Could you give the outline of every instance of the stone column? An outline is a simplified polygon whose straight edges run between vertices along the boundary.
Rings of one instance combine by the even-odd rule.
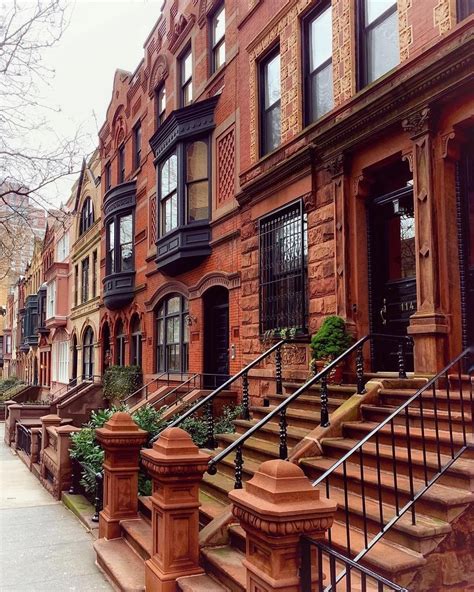
[[[99,537],[109,539],[118,538],[120,534],[120,521],[126,519],[133,519],[138,517],[138,491],[139,451],[147,438],[147,433],[139,428],[128,413],[122,412],[116,412],[103,428],[96,429],[96,438],[105,451],[104,467],[104,507],[99,516]]]
[[[203,569],[199,566],[199,487],[210,457],[200,451],[186,432],[179,428],[167,428],[151,449],[142,451],[143,462],[153,480],[152,511],[152,526],[153,548],[151,558],[145,562],[145,571],[146,591],[151,592],[173,592],[177,590],[176,581],[177,577],[188,576],[203,573]]]
[[[417,298],[417,310],[411,318],[408,331],[413,337],[415,341],[414,359],[415,371],[425,373],[437,372],[445,363],[445,343],[448,326],[446,316],[440,309],[440,284],[438,246],[438,236],[436,224],[433,160],[433,146],[430,109],[427,107],[403,120],[402,125],[404,130],[410,134],[413,144],[412,164],[414,189],[415,237]]]
[[[315,489],[299,467],[292,463],[280,460],[271,460],[263,463],[250,481],[245,484],[245,489],[230,491],[229,497],[233,503],[233,512],[246,532],[247,540],[245,565],[247,569],[247,590],[258,590],[262,592],[298,592],[302,589],[299,570],[301,559],[300,537],[304,534],[323,541],[326,532],[332,524],[337,504],[326,499],[320,499],[319,490]],[[318,567],[314,564],[317,554],[313,554],[312,576],[315,590],[318,574]]]
[[[61,419],[58,415],[54,414],[49,414],[41,417],[42,428],[42,439],[41,450],[39,451],[40,461],[40,475],[42,480],[47,480],[47,468],[51,471],[52,467],[51,465],[47,466],[46,465],[43,452],[49,445],[49,435],[48,428],[59,427],[61,423]]]
[[[56,427],[57,439],[57,454],[58,470],[57,475],[58,499],[61,499],[61,491],[68,490],[71,484],[72,466],[69,450],[71,446],[71,435],[76,432],[80,431],[80,428],[69,425]]]

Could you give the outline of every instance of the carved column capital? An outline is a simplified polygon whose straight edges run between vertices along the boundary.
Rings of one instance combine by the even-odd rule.
[[[411,137],[415,137],[424,133],[428,133],[430,130],[430,126],[432,122],[432,112],[430,107],[425,107],[411,114],[406,118],[402,120],[402,126],[403,130],[411,135]]]
[[[348,158],[345,154],[341,152],[329,160],[324,163],[324,168],[333,178],[341,175],[345,172],[347,165]]]

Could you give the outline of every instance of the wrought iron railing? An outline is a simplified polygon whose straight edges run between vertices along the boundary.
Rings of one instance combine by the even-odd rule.
[[[170,372],[162,372],[147,383],[141,386],[123,400],[124,403],[130,405],[132,400],[137,399],[136,403],[143,399],[148,400],[150,393],[150,386],[161,381],[165,380],[164,377],[167,377],[166,380],[168,386],[169,382]]]
[[[103,470],[95,472],[91,467],[75,458],[71,458],[71,483],[69,491],[70,494],[82,494],[94,507],[94,513],[91,519],[94,523],[99,521],[99,514],[103,506],[103,481],[104,477]],[[85,482],[87,478],[88,483]],[[93,484],[91,488],[91,481]]]
[[[20,423],[16,423],[17,432],[17,436],[16,447],[26,453],[26,455],[31,456],[31,430],[26,427]]]
[[[316,547],[317,583],[317,592],[329,592],[336,591],[337,581],[337,568],[343,568],[345,573],[344,579],[338,588],[341,592],[344,588],[346,592],[365,592],[369,589],[379,592],[408,592],[407,589],[392,582],[368,568],[357,563],[320,541],[315,540],[307,536],[301,536],[301,588],[303,592],[313,592],[314,588],[312,564],[312,547]],[[324,575],[328,576],[329,583],[325,582]],[[324,571],[329,571],[325,575]]]
[[[400,378],[406,378],[405,363],[406,348],[412,343],[411,339],[403,336],[376,334],[371,334],[365,336],[352,345],[342,354],[320,371],[273,409],[263,418],[255,424],[222,451],[217,454],[209,462],[208,471],[211,475],[217,473],[217,464],[235,450],[235,489],[242,489],[243,447],[246,441],[276,416],[279,416],[279,455],[280,459],[286,460],[288,456],[287,434],[288,424],[286,413],[289,406],[300,396],[308,391],[313,385],[320,384],[320,422],[322,427],[328,427],[330,423],[328,404],[328,381],[337,366],[349,360],[351,356],[355,353],[355,372],[357,380],[356,394],[363,394],[365,390],[364,365],[363,347],[366,342],[374,340],[394,340],[400,342],[398,355],[399,369],[398,374]]]
[[[175,420],[168,427],[177,427],[186,419],[205,407],[205,415],[207,427],[207,440],[210,448],[215,448],[214,419],[214,400],[219,394],[228,389],[241,379],[242,399],[242,418],[246,420],[250,419],[249,375],[249,372],[264,360],[275,352],[275,372],[276,390],[277,394],[282,394],[283,390],[282,373],[282,356],[281,354],[282,346],[288,341],[285,339],[280,340],[260,355],[236,374],[228,379],[215,389],[208,395],[199,400]],[[152,439],[151,444],[160,437],[160,432]]]
[[[86,387],[87,385],[92,383],[96,384],[100,384],[102,380],[102,377],[98,375],[80,375],[76,377],[69,380],[70,381],[59,390],[54,393],[54,400],[55,402],[68,393],[74,389],[78,389],[79,390]]]
[[[466,380],[462,373],[466,362],[474,355],[474,345],[459,355],[378,425],[316,480],[313,485],[320,488],[330,499],[333,485],[340,491],[344,501],[345,541],[338,541],[337,546],[346,557],[353,555],[351,541],[351,513],[348,501],[360,493],[362,517],[362,527],[357,520],[357,527],[363,531],[364,545],[352,558],[355,563],[359,562],[376,543],[387,533],[406,512],[410,511],[412,524],[416,525],[416,503],[430,487],[444,475],[468,447],[468,434],[472,436],[474,411],[472,369]],[[375,468],[375,499],[378,525],[375,529],[367,513],[366,472]],[[382,438],[390,451],[392,459],[391,464],[392,483],[383,482],[380,450]],[[364,457],[370,447],[375,456],[375,465]],[[413,462],[414,449],[420,452],[417,465]],[[354,488],[354,478],[361,483],[359,493]],[[427,429],[429,430],[432,453],[428,450]],[[457,393],[453,393],[452,382],[457,382]],[[454,419],[458,424],[458,431],[453,430]],[[328,535],[329,544],[333,543],[330,529]],[[418,474],[422,477],[415,477],[415,466],[419,468]],[[337,582],[345,576],[343,572],[337,576]],[[418,441],[418,449],[413,446],[414,441]],[[467,389],[462,387],[467,382]],[[432,427],[425,427],[428,422]]]

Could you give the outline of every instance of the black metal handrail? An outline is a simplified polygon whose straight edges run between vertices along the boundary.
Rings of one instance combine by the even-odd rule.
[[[16,423],[17,431],[17,440],[16,445],[18,450],[19,449],[26,453],[29,456],[31,456],[31,431],[25,426],[20,423]]]
[[[272,419],[280,414],[279,426],[280,434],[279,455],[281,459],[286,460],[288,455],[287,436],[287,425],[286,411],[288,406],[319,381],[321,385],[320,401],[321,409],[321,426],[326,427],[330,426],[328,407],[328,380],[331,374],[339,364],[349,358],[352,354],[356,353],[357,394],[365,393],[363,346],[368,340],[381,339],[400,341],[399,354],[399,378],[406,378],[405,365],[405,346],[412,343],[411,338],[404,336],[377,334],[370,334],[361,338],[330,363],[312,377],[298,389],[273,409],[264,417],[228,446],[209,461],[208,472],[214,475],[217,471],[217,464],[232,452],[236,451],[235,464],[235,489],[242,489],[242,469],[243,463],[242,448],[247,439],[257,432]]]
[[[175,396],[174,405],[178,404],[179,401],[190,392],[190,385],[193,381],[193,388],[196,388],[195,382],[197,378],[202,376],[198,373],[195,373],[186,380],[175,387],[171,390],[161,396],[158,400],[153,403],[153,405],[156,409],[162,402],[166,401]],[[185,391],[182,391],[183,387],[187,387]],[[165,403],[168,405],[170,403]]]
[[[327,545],[310,537],[303,535],[301,538],[301,587],[303,592],[312,592],[314,589],[312,578],[312,556],[311,547],[316,547],[317,553],[317,565],[318,573],[317,592],[330,592],[336,589],[337,582],[336,569],[336,562],[344,565],[345,577],[345,586],[346,592],[353,592],[358,589],[362,592],[366,592],[367,588],[367,580],[372,583],[376,584],[378,592],[392,591],[393,592],[408,592],[408,590],[383,577],[372,570],[348,558]],[[329,585],[325,585],[324,581],[323,566],[323,554],[327,555],[329,566]],[[353,571],[357,574],[353,580]],[[360,580],[357,583],[354,579]]]
[[[125,403],[136,396],[142,391],[145,389],[145,399],[148,400],[148,387],[152,384],[158,381],[163,379],[163,376],[167,375],[168,377],[168,385],[169,383],[169,372],[166,372],[166,371],[161,373],[150,381],[144,385],[143,385],[131,394],[125,398],[123,402]]]
[[[85,375],[83,374],[69,380],[68,384],[64,385],[60,390],[54,393],[54,400],[58,399],[71,390],[79,386],[84,387],[89,383],[97,383],[101,383],[102,377],[98,375]],[[98,379],[98,382],[94,379]]]
[[[327,498],[331,496],[330,478],[337,479],[342,471],[342,485],[344,500],[346,539],[344,550],[347,556],[351,555],[351,529],[349,503],[349,497],[354,498],[355,493],[353,489],[349,492],[348,484],[347,463],[353,461],[359,468],[360,492],[362,507],[364,546],[353,558],[354,563],[360,561],[367,553],[396,523],[406,512],[411,511],[411,524],[416,525],[416,503],[420,498],[454,463],[468,448],[467,429],[473,431],[472,420],[474,416],[474,407],[472,377],[472,368],[469,375],[469,401],[465,400],[463,385],[463,362],[474,354],[474,346],[470,346],[456,357],[393,412],[318,478],[314,481],[313,486],[324,486]],[[366,489],[367,485],[364,475],[364,446],[369,442],[375,445],[375,467],[377,483],[376,503],[378,508],[379,531],[369,540]],[[380,438],[385,427],[391,451],[393,480],[393,492],[395,499],[394,515],[387,518],[387,505],[393,506],[390,496],[384,501],[381,473]],[[413,425],[413,413],[410,417],[410,408],[420,415],[417,437],[421,439],[422,467],[421,487],[415,491],[415,482],[412,443],[412,438],[416,429]],[[460,431],[453,433],[452,409],[453,403],[450,382],[453,375],[449,374],[456,365],[459,388],[459,409]],[[435,467],[429,465],[427,458],[427,444],[425,434],[425,423],[428,417],[434,425],[435,444]],[[406,457],[401,462],[396,460],[397,436],[406,444]],[[407,467],[405,477],[408,490],[401,494],[400,474],[404,463]],[[440,437],[440,431],[446,431],[447,437],[443,452]],[[440,430],[440,419],[449,425],[448,429]],[[433,404],[429,414],[425,401],[429,398]],[[397,434],[395,425],[401,425],[405,432]],[[442,398],[445,404],[444,417],[440,406]],[[466,415],[466,405],[470,406],[470,417]],[[345,576],[344,572],[337,576],[337,582]],[[329,530],[329,541],[331,544],[331,530]],[[401,419],[401,423],[395,424],[396,419]],[[440,396],[441,389],[446,391]]]
[[[99,521],[99,514],[103,507],[103,482],[104,476],[103,469],[95,473],[91,467],[75,458],[71,458],[71,484],[69,490],[69,494],[82,494],[88,501],[94,505],[94,513],[91,519],[94,523]],[[83,473],[88,473],[94,480],[94,486],[92,491],[87,489],[81,482]]]
[[[214,434],[214,420],[213,403],[216,396],[226,390],[238,380],[242,377],[242,417],[247,420],[250,418],[249,401],[249,388],[248,375],[251,370],[274,352],[276,357],[275,362],[275,367],[276,390],[278,394],[282,394],[282,369],[281,348],[289,340],[283,339],[276,343],[243,368],[238,373],[231,377],[209,394],[198,401],[167,427],[176,427],[206,404],[206,417],[208,437],[208,441],[211,447],[215,447]],[[160,437],[160,432],[151,440],[151,444]]]

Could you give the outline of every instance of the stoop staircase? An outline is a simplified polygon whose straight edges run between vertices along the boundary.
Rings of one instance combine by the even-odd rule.
[[[188,592],[246,591],[246,573],[243,565],[246,543],[245,532],[231,515],[228,493],[251,477],[263,461],[286,457],[311,432],[318,434],[320,453],[302,453],[299,464],[321,493],[339,503],[335,521],[329,533],[328,546],[379,575],[413,592],[430,589],[440,546],[456,543],[459,527],[463,520],[474,520],[474,478],[472,377],[461,374],[461,359],[433,380],[397,378],[382,374],[373,376],[372,387],[364,395],[362,346],[369,336],[354,345],[351,353],[357,352],[357,384],[330,385],[322,374],[303,385],[287,383],[278,388],[278,357],[276,389],[281,391],[268,396],[268,406],[245,406],[245,377],[243,381],[244,419],[235,420],[236,433],[215,435],[216,447],[207,451],[215,458],[203,479],[200,492],[201,562],[206,575],[178,578],[178,589]],[[98,563],[118,589],[128,592],[144,590],[144,561],[151,556],[151,501],[147,498],[139,498],[140,519],[121,521],[122,538],[108,541],[101,539],[95,543]],[[333,430],[328,423],[348,400],[358,400],[356,420],[350,404],[351,414]],[[341,589],[345,589],[343,565],[338,559],[337,564]],[[322,556],[324,573],[329,574],[331,557],[327,554]],[[212,394],[196,405],[208,409]],[[331,571],[330,589],[335,589],[335,582]],[[352,573],[353,583],[357,581],[357,573]]]

